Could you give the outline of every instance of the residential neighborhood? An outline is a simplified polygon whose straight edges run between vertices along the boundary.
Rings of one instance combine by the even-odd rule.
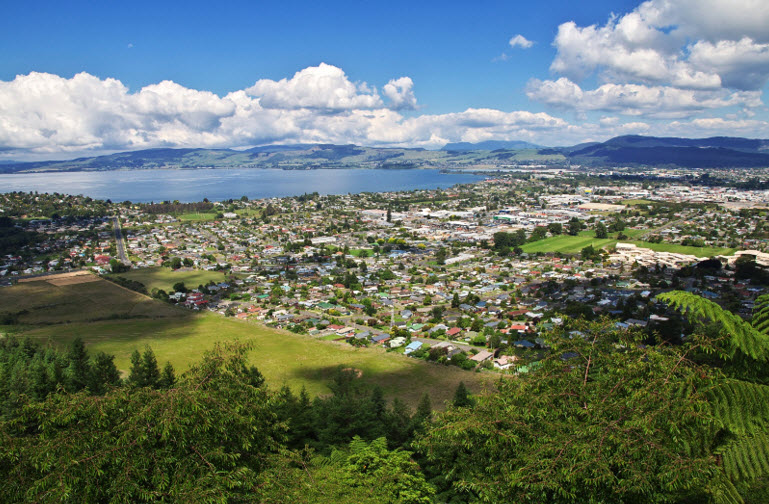
[[[686,336],[681,323],[672,323],[670,310],[653,299],[658,293],[673,289],[687,290],[714,300],[741,316],[749,317],[756,297],[767,291],[763,267],[769,265],[768,190],[744,190],[734,186],[705,186],[681,182],[682,173],[655,172],[639,183],[637,177],[600,177],[585,171],[492,174],[481,182],[442,190],[336,195],[306,194],[298,197],[255,200],[244,198],[217,202],[138,204],[88,201],[74,196],[5,194],[0,201],[0,214],[24,218],[14,232],[29,239],[20,252],[5,254],[0,265],[0,281],[7,285],[28,275],[88,268],[113,281],[190,310],[209,310],[227,316],[355,346],[381,346],[404,355],[462,367],[508,373],[526,373],[549,345],[541,334],[563,325],[565,319],[610,317],[618,328],[643,327],[651,337],[674,339]],[[139,276],[159,271],[174,279],[173,288],[146,288]],[[118,216],[130,266],[118,261],[112,216]],[[77,208],[81,214],[44,218],[43,208]]]

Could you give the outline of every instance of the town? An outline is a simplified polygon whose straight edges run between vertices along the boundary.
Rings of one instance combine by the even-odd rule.
[[[336,195],[306,194],[302,196],[251,201],[248,197],[218,202],[137,204],[99,201],[79,196],[19,193],[0,194],[0,216],[4,226],[0,283],[7,286],[33,276],[87,269],[123,286],[190,310],[205,310],[317,338],[357,346],[377,345],[409,356],[464,368],[517,374],[529,372],[549,346],[542,334],[569,319],[611,318],[617,328],[642,327],[656,341],[678,341],[687,334],[681,318],[653,298],[660,292],[677,288],[699,294],[746,318],[750,316],[756,297],[767,291],[769,190],[743,189],[736,184],[697,184],[678,172],[657,171],[607,176],[576,170],[532,170],[490,174],[485,181],[442,190]],[[151,279],[160,275],[168,281],[155,287]]]

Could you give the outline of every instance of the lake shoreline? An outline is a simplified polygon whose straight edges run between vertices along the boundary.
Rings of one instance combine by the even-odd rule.
[[[458,184],[471,183],[483,180],[487,177],[477,173],[448,173],[436,168],[405,169],[339,168],[323,168],[292,170],[273,168],[147,168],[141,169],[91,170],[12,173],[0,174],[0,184],[5,192],[19,191],[32,192],[53,192],[86,196],[98,199],[142,203],[176,200],[183,202],[203,201],[204,197],[214,202],[246,196],[251,199],[298,196],[302,194],[317,192],[325,195],[369,192],[373,193],[418,190],[445,189]]]

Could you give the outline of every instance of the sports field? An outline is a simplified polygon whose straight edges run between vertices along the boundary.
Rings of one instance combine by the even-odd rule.
[[[195,313],[156,301],[103,280],[60,286],[41,280],[3,289],[0,299],[0,312],[20,312],[19,325],[0,327],[0,332],[16,332],[44,342],[63,347],[76,337],[81,337],[91,352],[104,351],[115,356],[116,365],[124,373],[128,372],[130,354],[136,349],[142,350],[147,344],[152,347],[161,365],[170,360],[178,372],[185,370],[218,341],[237,340],[250,342],[254,346],[250,358],[273,388],[286,384],[297,390],[304,385],[313,396],[330,393],[327,385],[337,365],[359,369],[365,382],[379,384],[390,397],[399,396],[414,407],[424,392],[429,392],[435,408],[450,400],[459,381],[464,381],[471,390],[478,391],[490,375],[464,371],[456,368],[422,362],[376,348],[354,348],[349,345],[315,340],[308,336],[273,330],[257,324],[224,317],[213,313]]]
[[[594,231],[583,231],[578,236],[561,235],[530,243],[525,244],[520,248],[527,253],[545,253],[556,252],[572,254],[579,254],[583,248],[591,245],[595,248],[611,248],[619,242],[635,244],[640,247],[662,252],[672,252],[693,255],[699,257],[711,257],[717,255],[728,255],[733,253],[736,249],[728,248],[700,247],[683,246],[669,243],[652,243],[635,240],[632,238],[645,234],[645,230],[627,230],[623,232],[628,235],[628,239],[618,240],[615,233],[609,234],[614,238],[600,239],[594,238]]]

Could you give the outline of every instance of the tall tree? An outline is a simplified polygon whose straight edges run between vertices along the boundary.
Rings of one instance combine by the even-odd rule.
[[[151,348],[147,346],[142,356],[142,364],[145,382],[140,386],[145,386],[155,388],[159,388],[160,384],[160,372],[156,358]]]
[[[595,231],[595,237],[599,239],[604,239],[608,237],[608,231],[604,223],[600,221],[599,221],[596,226]]]
[[[411,432],[421,432],[431,423],[433,414],[431,401],[429,395],[426,391],[422,396],[414,414],[411,420]]]
[[[114,357],[103,352],[99,352],[94,358],[90,378],[90,383],[89,387],[92,393],[97,394],[103,394],[111,387],[119,386],[121,382],[120,374],[114,363]]]
[[[391,447],[403,447],[410,439],[412,434],[411,425],[411,412],[407,404],[400,399],[396,397],[392,402],[390,407],[386,413],[385,419],[386,431],[386,436]]]
[[[582,224],[580,220],[576,217],[572,217],[569,221],[567,225],[567,234],[574,236],[578,235],[582,228]]]
[[[169,389],[173,387],[176,382],[176,378],[174,368],[168,360],[164,367],[160,378],[159,383],[160,388],[165,389]]]
[[[130,358],[130,369],[129,376],[126,382],[133,387],[143,387],[146,382],[146,374],[144,370],[144,363],[140,353],[138,350],[134,350]]]
[[[445,247],[439,247],[437,251],[436,252],[436,260],[437,264],[442,265],[444,265],[446,260],[447,254]]]
[[[89,382],[89,376],[91,372],[89,357],[84,344],[81,338],[77,337],[70,344],[67,356],[68,364],[66,372],[66,382],[67,390],[73,392],[81,390],[87,387]]]
[[[465,407],[472,406],[473,402],[468,391],[466,385],[461,380],[455,391],[452,403],[454,407]]]

